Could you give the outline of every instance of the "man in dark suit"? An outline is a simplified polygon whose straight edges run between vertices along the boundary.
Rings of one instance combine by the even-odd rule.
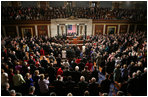
[[[98,85],[100,84],[97,83],[95,78],[93,77],[90,82],[88,86],[88,89],[90,93],[90,96],[98,96],[99,94],[99,90]]]
[[[71,74],[71,72],[68,67],[64,67],[66,68],[63,70],[63,81],[67,81],[68,76],[72,75]]]
[[[71,61],[71,69],[74,70],[75,68],[76,65],[77,67],[77,64],[74,59]]]
[[[142,95],[146,96],[147,94],[147,68],[144,68],[144,73],[141,74],[141,85],[142,89],[141,92],[142,90]]]
[[[11,58],[14,63],[15,60],[19,60],[18,59],[16,55],[16,52],[14,50],[11,55]]]
[[[85,81],[85,77],[83,75],[82,77],[81,75],[80,80],[78,83],[79,90],[80,94],[80,96],[83,96],[83,93],[87,90],[88,82]]]
[[[76,70],[71,73],[73,80],[74,81],[77,83],[79,82],[81,74],[79,70],[79,67],[77,66],[76,65],[75,69]]]
[[[28,62],[28,64],[33,64],[34,65],[35,64],[35,60],[34,60],[33,56],[31,56]]]
[[[6,83],[3,88],[1,92],[2,94],[0,95],[5,96],[10,96],[10,95],[9,91],[10,93],[9,89],[10,87],[9,83]]]
[[[61,63],[62,59],[61,58],[61,54],[58,54],[58,57],[56,59],[57,62],[56,67],[61,67]]]
[[[35,89],[34,85],[33,87],[32,85],[29,89],[29,94],[26,96],[37,96],[35,95],[34,95]]]
[[[88,66],[85,66],[84,70],[81,72],[81,75],[85,77],[86,81],[88,82],[90,78],[90,73],[88,69]]]
[[[64,83],[61,79],[61,75],[58,75],[57,78],[58,79],[54,81],[53,86],[55,86],[55,90],[57,95],[60,96],[61,96],[65,93],[64,92],[63,88],[64,90],[63,86],[64,88]]]
[[[91,78],[94,77],[96,78],[96,81],[98,81],[98,72],[100,71],[98,71],[96,66],[95,65],[93,72],[91,74]]]
[[[39,64],[39,67],[36,69],[39,70],[40,74],[44,74],[45,72],[45,68],[43,67]]]
[[[109,75],[108,74],[104,77],[106,77],[105,80],[104,79],[101,83],[101,92],[104,93],[109,93],[111,81],[109,79]]]
[[[41,66],[45,68],[45,70],[48,66],[48,63],[45,56],[43,56],[43,60],[41,60]]]
[[[78,65],[81,72],[84,68],[85,66],[85,65],[83,61],[81,60],[79,64]]]
[[[137,78],[137,74],[134,72],[131,79],[128,81],[128,84],[127,89],[128,95],[136,96],[138,92],[137,89],[138,87],[136,86],[140,83],[136,83],[138,82]]]
[[[47,70],[48,74],[48,75],[50,79],[49,78],[50,83],[54,83],[53,82],[56,78],[56,70],[53,66],[53,63],[51,63]]]
[[[7,64],[9,67],[10,68],[14,68],[14,66],[12,62],[10,57],[9,56],[7,63]]]
[[[68,81],[65,82],[66,92],[67,93],[73,93],[73,92],[75,85],[75,83],[76,82],[72,81],[72,77],[70,76],[68,76]]]

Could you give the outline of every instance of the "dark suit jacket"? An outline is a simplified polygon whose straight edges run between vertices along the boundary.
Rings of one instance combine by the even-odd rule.
[[[59,96],[62,96],[64,91],[64,82],[63,81],[59,81],[58,80],[54,81],[54,84],[53,84],[55,87],[56,94]]]
[[[70,80],[70,81],[65,82],[66,91],[67,93],[71,92],[72,93],[75,86],[75,82]]]
[[[5,89],[1,91],[1,95],[4,96],[10,96],[10,94],[8,90]]]
[[[98,81],[98,70],[94,70],[91,74],[91,78],[94,77],[96,78],[96,81]]]
[[[78,84],[80,95],[81,97],[84,93],[86,89],[87,90],[88,83],[85,81],[80,81]]]
[[[80,71],[74,71],[71,73],[73,81],[75,81],[77,84],[79,82],[81,74]]]
[[[104,93],[109,93],[109,92],[111,81],[107,79],[106,79],[102,81],[101,84],[101,92]]]
[[[90,83],[88,87],[90,88],[88,89],[90,93],[90,96],[98,96],[99,94],[99,90],[98,85],[100,85],[96,82],[92,83]]]

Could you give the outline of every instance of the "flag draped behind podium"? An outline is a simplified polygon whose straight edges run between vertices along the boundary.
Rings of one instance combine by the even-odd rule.
[[[71,33],[76,33],[76,25],[68,25],[68,31],[66,32]]]

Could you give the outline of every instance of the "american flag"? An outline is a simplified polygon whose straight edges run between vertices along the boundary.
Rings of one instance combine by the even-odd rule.
[[[76,33],[76,25],[68,25],[68,31],[66,32],[71,33]]]

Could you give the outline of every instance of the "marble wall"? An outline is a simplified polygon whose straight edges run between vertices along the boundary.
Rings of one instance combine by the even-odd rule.
[[[52,37],[58,35],[58,29],[59,31],[59,35],[61,35],[62,31],[63,28],[63,33],[66,33],[66,27],[65,29],[66,25],[75,25],[79,27],[79,36],[81,32],[83,35],[85,32],[85,26],[86,24],[86,29],[87,33],[86,31],[87,35],[92,35],[92,20],[90,19],[52,19],[51,22],[51,35]],[[77,29],[76,32],[77,34]],[[59,25],[59,29],[58,27]]]

